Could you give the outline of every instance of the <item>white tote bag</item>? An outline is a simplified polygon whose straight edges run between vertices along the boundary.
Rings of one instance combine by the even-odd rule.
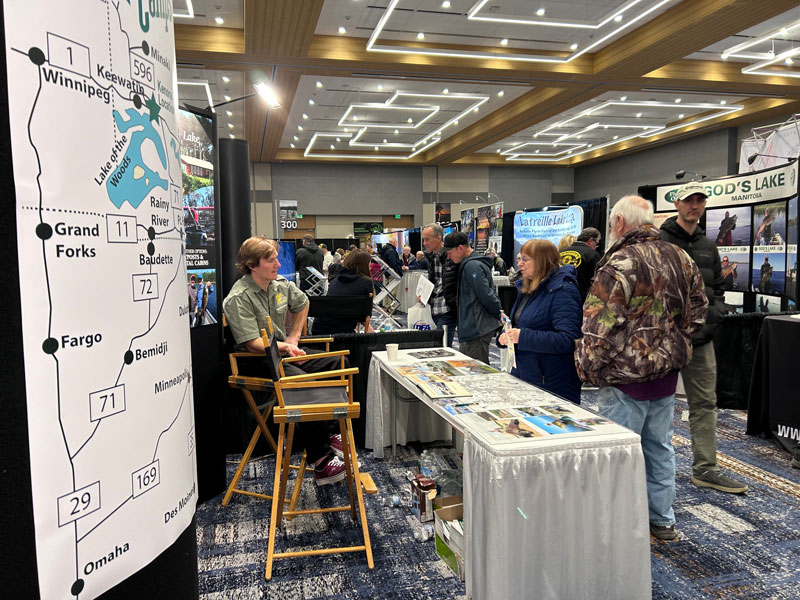
[[[430,306],[417,303],[408,310],[408,328],[416,330],[428,330],[435,329],[435,324],[432,318]]]

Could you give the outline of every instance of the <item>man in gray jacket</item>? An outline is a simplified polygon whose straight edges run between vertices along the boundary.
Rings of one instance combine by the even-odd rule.
[[[459,351],[489,365],[489,346],[497,330],[501,325],[500,319],[501,309],[500,303],[495,291],[492,276],[493,259],[475,252],[470,245],[466,233],[454,232],[447,235],[444,240],[444,245],[448,258],[460,266],[458,278],[458,317]]]

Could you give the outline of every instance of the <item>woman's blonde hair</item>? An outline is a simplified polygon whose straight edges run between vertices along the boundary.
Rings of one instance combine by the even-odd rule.
[[[563,236],[560,241],[557,248],[559,252],[567,248],[573,244],[577,240],[576,236],[569,234]]]
[[[522,291],[527,294],[536,290],[541,282],[556,268],[560,265],[560,258],[559,251],[553,243],[547,240],[539,239],[533,239],[527,241],[522,247],[520,253],[524,256],[530,258],[533,262],[534,268],[533,275],[530,279],[526,277],[523,278]]]

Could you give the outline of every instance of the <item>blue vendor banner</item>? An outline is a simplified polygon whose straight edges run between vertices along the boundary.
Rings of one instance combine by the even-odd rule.
[[[538,211],[518,211],[514,218],[514,255],[518,254],[523,244],[530,239],[546,239],[557,245],[565,235],[577,236],[583,228],[583,209],[579,206],[571,206],[567,208],[552,210],[548,207]]]

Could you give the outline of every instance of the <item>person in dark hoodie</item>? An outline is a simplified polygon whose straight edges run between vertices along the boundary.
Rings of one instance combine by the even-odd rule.
[[[517,283],[518,295],[510,315],[512,328],[498,337],[498,345],[506,346],[509,342],[515,344],[516,367],[512,369],[511,374],[579,405],[581,384],[574,362],[575,340],[581,336],[582,312],[582,302],[579,290],[576,269],[570,265],[560,266],[560,257],[556,246],[548,240],[534,239],[528,241],[522,246],[520,260],[522,277]]]
[[[689,364],[680,371],[687,397],[693,456],[693,474],[690,481],[696,486],[712,488],[723,492],[739,494],[747,492],[747,485],[722,473],[717,463],[716,444],[717,403],[716,392],[716,378],[717,374],[715,352],[712,340],[714,329],[722,319],[724,292],[724,282],[719,254],[715,242],[707,238],[704,231],[698,224],[705,210],[708,195],[704,185],[698,182],[689,182],[678,189],[675,200],[678,216],[667,219],[660,228],[662,240],[673,244],[684,250],[694,261],[703,277],[708,304],[705,324],[692,338],[693,353]]]
[[[318,247],[311,235],[305,235],[302,239],[303,246],[296,251],[295,265],[299,275],[299,288],[303,291],[308,290],[312,285],[306,281],[310,274],[308,267],[315,267],[321,274],[323,268],[324,254],[322,250]]]
[[[458,278],[458,316],[459,350],[463,353],[489,365],[489,346],[500,325],[501,306],[494,288],[492,274],[493,258],[476,253],[470,245],[465,233],[457,231],[447,235],[444,240],[444,247],[450,260],[459,265]]]
[[[329,287],[326,296],[359,296],[374,295],[373,281],[370,277],[370,254],[365,250],[356,250],[347,254],[342,263],[342,267],[337,277],[329,283]],[[328,335],[338,333],[351,333],[356,329],[357,319],[347,319],[332,317],[315,317],[312,326],[312,335]],[[374,331],[370,325],[368,332]],[[342,298],[342,302],[347,302],[346,298]]]

